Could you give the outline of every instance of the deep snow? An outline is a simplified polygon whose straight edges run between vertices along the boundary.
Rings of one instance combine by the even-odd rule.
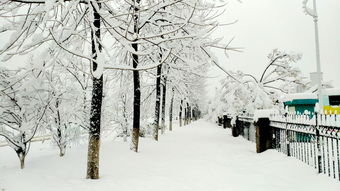
[[[212,123],[200,120],[184,127],[175,126],[173,132],[166,132],[165,136],[160,136],[160,141],[156,143],[150,139],[142,139],[140,143],[140,153],[135,153],[129,150],[129,145],[118,139],[104,141],[101,148],[100,171],[101,178],[97,180],[85,180],[87,144],[76,146],[69,149],[63,158],[59,158],[57,148],[52,147],[48,142],[33,144],[27,158],[25,170],[19,170],[19,163],[14,151],[7,147],[0,147],[0,191],[112,191],[226,191],[324,191],[340,191],[340,185],[338,181],[316,173],[314,169],[299,161],[272,150],[259,154],[255,154],[255,144],[241,138],[233,138],[229,129],[225,130]]]

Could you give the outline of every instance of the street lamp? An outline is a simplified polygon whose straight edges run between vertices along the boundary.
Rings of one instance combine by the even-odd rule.
[[[313,0],[313,8],[309,8],[307,5],[307,4],[309,0],[304,0],[303,3],[304,12],[308,15],[312,16],[314,21],[315,29],[315,36],[316,54],[317,68],[317,72],[318,80],[317,78],[318,84],[318,91],[319,109],[321,113],[323,110],[322,90],[322,76],[320,62],[320,56],[319,43],[318,24],[318,16],[316,8],[316,0]]]

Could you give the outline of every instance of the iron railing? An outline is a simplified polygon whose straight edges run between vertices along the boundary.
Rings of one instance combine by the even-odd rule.
[[[270,126],[272,127],[273,137],[273,147],[280,152],[285,153],[286,155],[294,157],[313,167],[318,170],[319,173],[323,173],[333,178],[340,180],[340,154],[339,150],[340,132],[340,122],[338,119],[337,115],[324,115],[316,114],[312,116],[308,115],[272,115],[270,118]]]
[[[318,173],[323,173],[335,179],[340,180],[340,120],[338,115],[322,115],[316,113],[312,115],[293,115],[289,114],[281,115],[275,114],[270,117],[270,130],[272,134],[272,148],[289,156],[294,157],[311,166],[317,169]],[[256,142],[256,128],[253,121],[253,115],[248,114],[244,114],[236,117],[236,123],[233,131],[236,131],[236,136],[241,135],[246,139],[253,142]]]

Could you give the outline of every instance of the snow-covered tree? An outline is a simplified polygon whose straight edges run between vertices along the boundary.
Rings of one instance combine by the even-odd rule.
[[[11,36],[5,46],[0,49],[0,54],[5,56],[5,60],[10,58],[14,55],[29,53],[43,49],[51,49],[57,52],[59,57],[71,58],[71,55],[80,59],[82,64],[87,62],[89,70],[81,71],[92,76],[92,95],[89,120],[89,141],[87,178],[95,179],[99,178],[99,156],[103,95],[105,95],[104,82],[104,71],[111,70],[127,70],[132,72],[133,80],[133,87],[132,134],[131,149],[137,153],[140,126],[141,122],[142,86],[144,72],[161,66],[168,65],[170,74],[171,70],[184,70],[183,79],[189,78],[186,73],[195,73],[197,69],[208,64],[211,57],[208,48],[213,47],[222,48],[216,40],[210,39],[209,35],[220,24],[215,20],[219,15],[218,7],[214,3],[202,1],[188,0],[141,1],[137,0],[129,1],[121,0],[113,2],[109,1],[104,2],[97,0],[84,1],[80,0],[72,1],[24,0],[6,0],[0,4],[0,18],[4,20],[5,24],[0,31]],[[182,95],[183,100],[190,87],[178,87],[177,89]],[[60,104],[57,98],[54,103],[54,111],[58,111],[56,105]],[[193,103],[191,99],[187,98],[186,106],[189,110],[189,101]],[[180,84],[183,84],[190,80],[180,80]],[[46,66],[43,62],[39,62],[41,68]],[[77,63],[73,63],[75,67],[80,68]],[[176,58],[179,62],[171,62]],[[169,82],[170,77],[166,76]],[[172,83],[176,83],[173,79]]]
[[[299,62],[301,55],[293,53],[289,54],[285,52],[274,49],[268,56],[269,62],[264,69],[259,78],[254,75],[241,72],[229,72],[231,75],[221,81],[222,89],[219,93],[220,97],[216,103],[216,110],[221,113],[226,112],[232,114],[236,114],[242,111],[253,112],[257,109],[266,109],[276,107],[280,108],[282,101],[282,94],[291,93],[295,93],[298,86],[307,86],[299,69],[292,64]],[[223,101],[221,102],[225,103],[222,107],[218,102]]]
[[[0,67],[0,103],[1,101],[0,110],[0,135],[6,139],[8,143],[15,151],[20,161],[21,168],[24,168],[25,162],[25,158],[28,153],[32,139],[35,135],[45,124],[43,119],[46,115],[47,110],[50,105],[50,98],[47,91],[43,88],[41,84],[35,80],[36,76],[31,70],[27,72],[22,70],[18,71],[10,71]]]
[[[44,70],[43,73],[44,78],[39,80],[44,80],[45,82],[46,89],[49,89],[51,96],[51,103],[47,111],[47,115],[45,119],[47,124],[47,128],[50,132],[53,139],[59,148],[61,157],[66,153],[66,147],[81,136],[84,132],[88,131],[89,127],[88,119],[89,119],[87,91],[88,87],[87,81],[87,77],[74,70],[71,68],[66,68],[66,65],[61,63],[57,64],[49,68],[49,70]],[[73,64],[69,64],[70,67]]]
[[[131,82],[132,74],[130,71],[110,71],[106,73],[105,84],[107,91],[104,92],[104,108],[103,127],[113,127],[114,135],[123,136],[124,142],[127,142],[128,137],[132,135],[131,134],[132,108],[133,93],[132,90],[132,80]]]
[[[0,54],[4,55],[5,60],[9,59],[14,55],[28,53],[47,46],[58,46],[60,51],[71,54],[91,63],[91,72],[93,75],[93,85],[89,134],[88,177],[89,178],[98,178],[99,156],[100,127],[101,109],[103,80],[102,79],[102,69],[101,54],[102,49],[100,25],[101,21],[99,13],[101,4],[96,1],[91,1],[87,2],[81,1],[49,1],[45,0],[37,1],[26,0],[22,1],[8,0],[1,2],[0,11],[1,18],[4,23],[1,32],[11,36],[6,44],[0,50]],[[86,49],[91,46],[90,52]]]

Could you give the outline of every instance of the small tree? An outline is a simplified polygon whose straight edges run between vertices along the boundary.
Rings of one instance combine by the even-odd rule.
[[[49,89],[51,99],[49,108],[48,106],[46,119],[47,127],[51,134],[53,139],[59,148],[59,154],[61,157],[65,155],[66,148],[73,141],[80,137],[80,135],[89,129],[88,118],[89,114],[86,107],[87,101],[86,95],[87,83],[81,81],[81,76],[77,76],[76,71],[71,71],[71,69],[65,69],[62,64],[57,64],[48,69],[44,70],[43,74],[45,83],[46,89]]]
[[[32,139],[41,127],[45,125],[43,121],[48,107],[50,103],[50,98],[46,95],[48,95],[44,89],[40,89],[40,84],[36,82],[35,77],[33,73],[20,71],[14,72],[7,71],[6,69],[0,68],[0,100],[1,104],[0,109],[0,136],[3,136],[15,151],[20,161],[20,166],[22,170],[25,165],[25,158],[28,153]]]

